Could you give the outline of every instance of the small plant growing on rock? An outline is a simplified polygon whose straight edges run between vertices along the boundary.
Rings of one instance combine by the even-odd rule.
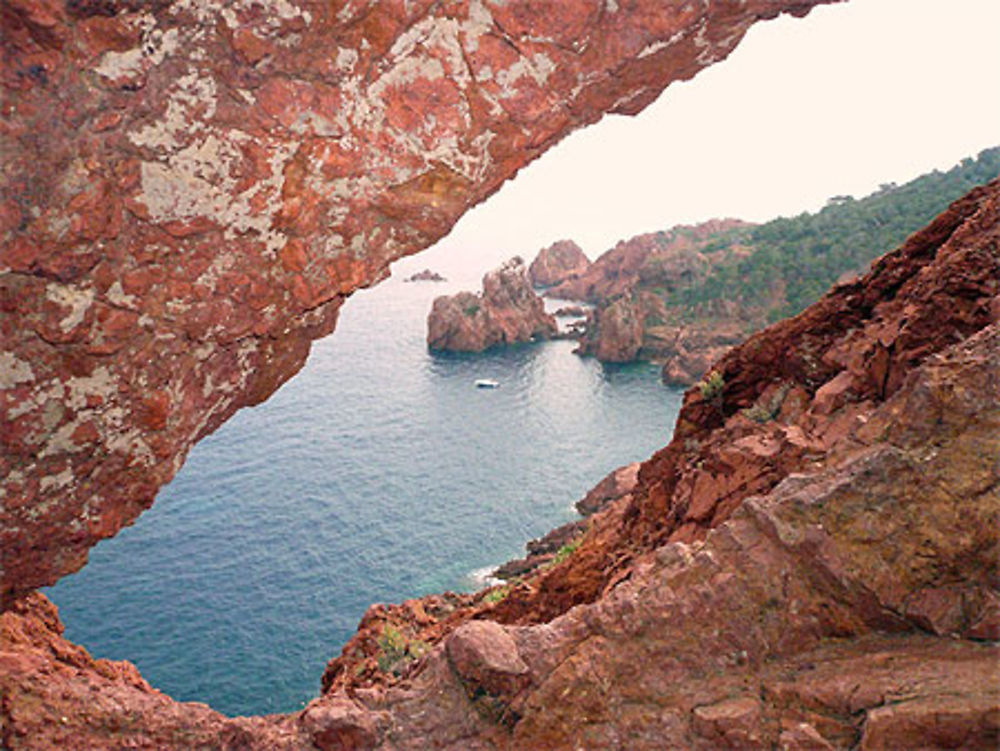
[[[786,383],[781,386],[769,399],[760,399],[751,407],[743,410],[742,414],[752,421],[763,424],[775,419],[781,411],[782,405],[787,394],[790,389],[790,385]]]
[[[561,563],[571,556],[579,547],[582,540],[578,538],[577,539],[565,544],[559,548],[552,561],[552,565],[557,565]]]
[[[401,675],[411,663],[423,656],[429,651],[430,647],[425,641],[408,639],[400,630],[390,625],[386,625],[377,640],[379,651],[376,659],[379,669],[384,672],[396,675]]]
[[[506,586],[498,587],[491,590],[483,597],[483,602],[490,604],[495,604],[505,599],[509,594],[511,590],[510,584]]]
[[[721,373],[717,371],[710,371],[698,384],[698,388],[703,399],[710,402],[715,402],[720,401],[725,386],[725,382]]]

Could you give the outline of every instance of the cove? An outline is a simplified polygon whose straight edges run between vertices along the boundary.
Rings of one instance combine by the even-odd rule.
[[[559,341],[494,350],[478,356],[432,356],[425,346],[425,317],[434,296],[467,288],[479,272],[474,259],[463,259],[448,284],[402,283],[402,274],[348,300],[335,334],[315,344],[306,368],[262,406],[244,410],[193,449],[183,469],[136,524],[94,548],[88,566],[48,590],[67,624],[67,636],[100,657],[132,660],[152,684],[179,700],[202,701],[229,715],[295,711],[317,694],[323,665],[338,653],[370,603],[396,601],[449,589],[475,589],[482,585],[470,574],[523,554],[523,542],[575,517],[572,504],[615,466],[645,458],[669,441],[682,393],[660,385],[656,366],[645,364],[611,367],[572,354],[573,342]],[[501,388],[486,391],[473,387],[477,378],[495,378]]]

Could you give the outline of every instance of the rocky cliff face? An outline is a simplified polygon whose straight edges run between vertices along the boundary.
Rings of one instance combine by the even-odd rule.
[[[387,747],[439,743],[446,748],[800,748],[989,748],[999,740],[1000,606],[997,554],[1000,544],[1000,233],[1000,181],[971,193],[859,281],[839,287],[803,314],[752,337],[716,364],[717,387],[688,393],[673,443],[640,467],[638,483],[627,498],[597,517],[572,556],[484,604],[447,614],[449,636],[416,665],[401,686],[364,694],[356,706],[378,729],[374,741]],[[474,706],[475,716],[454,713]]]
[[[2,620],[5,741],[12,747],[42,747],[55,737],[128,738],[147,748],[185,738],[209,747],[359,749],[775,748],[802,749],[993,748],[1000,739],[1000,592],[1000,468],[1000,187],[1000,180],[967,196],[856,282],[839,286],[802,315],[760,332],[717,363],[715,387],[688,391],[673,442],[641,466],[631,492],[595,517],[575,553],[497,596],[436,597],[372,611],[343,656],[362,670],[340,670],[328,693],[296,716],[230,721],[196,705],[168,704],[150,692],[128,667],[96,663],[60,639],[54,617],[42,598],[27,598]],[[405,662],[397,673],[371,676],[362,660],[401,656]],[[409,631],[402,641],[384,639],[390,621]],[[131,701],[159,708],[149,715],[127,709]],[[107,691],[114,700],[82,702]]]
[[[603,254],[582,274],[547,291],[549,297],[586,301],[597,304],[607,302],[632,291],[641,280],[652,286],[677,287],[691,279],[704,277],[710,262],[700,251],[717,234],[753,225],[734,219],[714,219],[697,225],[675,227],[668,231],[649,233],[618,242],[614,247]]]
[[[556,285],[584,274],[592,263],[575,242],[571,240],[561,240],[539,251],[529,268],[529,274],[532,284],[538,287],[547,287]]]
[[[301,0],[158,0],[154,2],[8,0],[0,11],[3,181],[0,215],[0,411],[1,431],[0,603],[53,581],[83,565],[90,547],[136,518],[177,470],[190,447],[240,408],[263,400],[302,366],[312,340],[331,332],[345,296],[386,276],[390,261],[426,247],[449,230],[458,217],[570,131],[611,112],[638,113],[672,80],[685,79],[729,53],[752,23],[784,12],[803,13],[823,0],[760,0],[667,6],[657,0],[623,4],[568,0],[553,14],[549,3],[474,0],[320,3]]]
[[[731,346],[740,342],[753,330],[764,325],[761,320],[744,321],[740,306],[729,304],[719,317],[707,316],[691,323],[664,302],[667,295],[704,281],[713,266],[730,260],[746,250],[735,235],[754,226],[738,219],[709,220],[697,225],[676,227],[667,232],[648,233],[620,242],[597,260],[585,274],[549,290],[548,294],[586,300],[595,304],[589,315],[578,352],[608,362],[627,362],[639,359],[653,359],[666,362],[663,372],[677,375],[667,383],[692,385],[706,368]],[[728,239],[723,249],[713,247],[723,235]]]
[[[428,318],[427,344],[432,350],[478,352],[493,346],[549,338],[557,332],[558,327],[554,317],[545,312],[543,300],[535,294],[522,258],[516,257],[484,276],[482,294],[463,292],[453,296],[444,296],[434,299]]]

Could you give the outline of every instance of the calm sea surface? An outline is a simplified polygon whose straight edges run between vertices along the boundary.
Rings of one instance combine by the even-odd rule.
[[[476,286],[478,273],[449,283],[404,283],[395,277],[349,300],[335,335],[315,344],[307,367],[263,405],[243,411],[194,448],[180,473],[136,524],[93,549],[89,566],[47,591],[61,609],[69,637],[101,657],[132,660],[151,683],[178,699],[202,701],[227,714],[292,712],[316,695],[324,663],[337,654],[370,603],[396,601],[436,591],[479,588],[475,572],[523,554],[523,542],[575,517],[572,504],[615,466],[645,458],[669,441],[682,393],[660,386],[655,365],[611,367],[572,354],[572,341],[519,346],[475,356],[434,356],[425,347],[425,318],[434,296]],[[475,389],[476,378],[498,379],[499,390]]]

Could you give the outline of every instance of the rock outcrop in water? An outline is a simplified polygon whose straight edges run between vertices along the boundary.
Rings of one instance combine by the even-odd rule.
[[[575,242],[571,240],[561,240],[541,250],[529,266],[529,274],[532,284],[537,287],[547,287],[559,284],[578,277],[586,272],[592,263]]]
[[[558,326],[553,316],[545,312],[544,301],[534,292],[523,261],[520,257],[515,257],[483,277],[483,291],[479,294],[467,292],[435,298],[427,320],[427,344],[433,350],[446,351],[479,352],[494,346],[549,338],[557,333]]]
[[[223,748],[350,748],[541,749],[596,748],[993,748],[1000,737],[1000,605],[997,554],[1000,544],[1000,197],[1000,180],[972,192],[857,281],[838,287],[801,315],[760,332],[717,363],[715,386],[688,391],[673,442],[641,466],[632,492],[595,516],[579,547],[565,560],[518,584],[476,595],[439,596],[371,610],[326,679],[329,692],[295,716],[228,720],[199,705],[174,704],[154,693],[126,666],[95,662],[59,637],[59,625],[41,595],[24,600],[0,622],[5,740],[12,748],[49,748],[67,738],[122,739],[150,747],[188,742]],[[387,623],[403,636],[384,639]]]
[[[786,12],[801,14],[825,0],[758,0],[675,6],[652,0],[626,4],[566,0],[554,14],[548,2],[422,1],[336,4],[288,0],[160,0],[156,2],[8,0],[0,11],[3,181],[0,215],[0,402],[2,502],[0,509],[0,603],[50,583],[82,566],[92,545],[134,520],[178,469],[191,446],[244,406],[261,402],[303,365],[312,340],[331,332],[344,297],[385,277],[391,261],[429,246],[448,231],[458,218],[566,134],[611,112],[636,114],[674,80],[686,79],[731,51],[754,22]]]
[[[447,280],[442,275],[429,269],[424,269],[424,270],[413,274],[405,279],[404,282],[422,282],[426,281],[435,282],[442,282]]]

